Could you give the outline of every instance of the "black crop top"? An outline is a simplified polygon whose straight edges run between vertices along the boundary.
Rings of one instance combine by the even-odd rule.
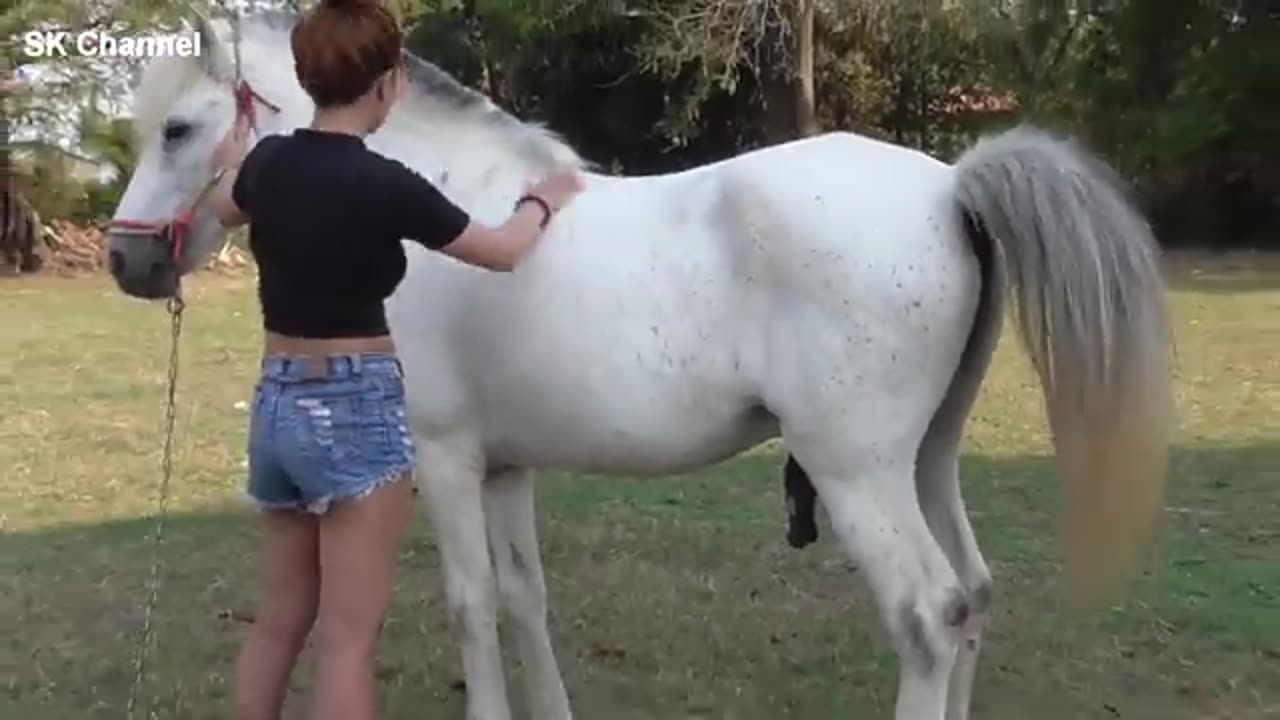
[[[370,151],[358,136],[299,128],[290,136],[266,136],[246,155],[233,185],[232,198],[249,218],[250,248],[258,265],[259,295],[265,329],[285,335],[314,338],[374,336],[388,333],[383,303],[405,275],[406,261],[401,239],[412,239],[431,249],[441,249],[462,234],[471,218],[424,178],[401,163]]]

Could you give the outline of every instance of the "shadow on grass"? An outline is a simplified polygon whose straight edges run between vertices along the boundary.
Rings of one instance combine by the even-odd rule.
[[[698,474],[663,481],[548,475],[539,493],[544,554],[551,594],[553,632],[578,715],[633,720],[656,718],[804,719],[890,716],[897,669],[866,591],[823,525],[820,544],[800,553],[785,546],[779,454],[746,455]],[[969,506],[986,555],[997,575],[997,603],[984,654],[975,710],[984,718],[1024,718],[1031,707],[1038,718],[1262,718],[1260,707],[1280,700],[1280,557],[1274,515],[1280,484],[1280,441],[1239,447],[1180,449],[1174,455],[1169,522],[1158,564],[1124,608],[1089,614],[1063,609],[1053,525],[1058,493],[1050,459],[967,457],[963,469]],[[132,658],[149,564],[149,519],[6,534],[1,540],[0,665],[12,678],[0,692],[0,716],[27,719],[120,717],[132,678]],[[170,517],[163,548],[164,570],[148,696],[161,717],[212,718],[228,715],[232,661],[255,598],[255,530],[248,512],[228,511]],[[440,600],[438,561],[431,531],[420,518],[403,547],[397,591],[380,652],[378,673],[386,718],[461,717],[460,666]],[[296,700],[309,689],[309,671],[294,680]]]
[[[1178,290],[1197,293],[1216,294],[1231,294],[1280,290],[1280,251],[1236,252],[1218,254],[1206,252],[1176,251],[1168,255],[1166,264],[1171,286]]]

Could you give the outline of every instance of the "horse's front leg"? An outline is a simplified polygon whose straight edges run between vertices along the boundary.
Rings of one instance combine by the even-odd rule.
[[[483,495],[484,474],[482,457],[472,443],[452,441],[448,438],[430,437],[418,432],[415,436],[418,454],[417,479],[422,499],[432,519],[441,556],[445,594],[455,637],[461,646],[467,695],[467,720],[511,720],[497,626],[496,584],[486,537]]]
[[[532,720],[571,720],[572,715],[567,695],[552,644],[547,622],[547,593],[537,537],[533,473],[527,470],[510,470],[493,474],[485,483],[484,499],[490,549],[498,581],[498,590],[516,633]]]

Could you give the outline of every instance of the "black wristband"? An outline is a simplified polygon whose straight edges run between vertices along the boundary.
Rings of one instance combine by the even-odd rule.
[[[549,222],[552,216],[552,211],[547,203],[539,197],[535,195],[523,195],[515,204],[515,210],[518,211],[521,206],[526,203],[535,203],[544,211],[544,217],[540,224],[540,228],[545,229]]]

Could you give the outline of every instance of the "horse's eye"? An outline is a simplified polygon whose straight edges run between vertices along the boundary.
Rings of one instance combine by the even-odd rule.
[[[170,143],[181,140],[187,136],[191,129],[190,124],[182,121],[171,121],[164,126],[163,133],[165,141]]]

